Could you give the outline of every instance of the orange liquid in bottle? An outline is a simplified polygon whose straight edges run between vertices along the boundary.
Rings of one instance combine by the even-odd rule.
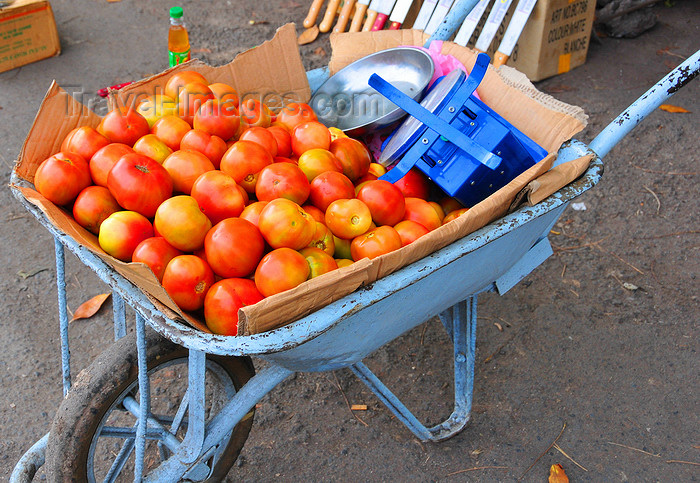
[[[174,18],[172,9],[171,11],[170,25],[168,37],[169,63],[171,67],[190,60],[190,47],[187,30],[182,19],[182,12],[181,9],[176,13],[180,15]]]

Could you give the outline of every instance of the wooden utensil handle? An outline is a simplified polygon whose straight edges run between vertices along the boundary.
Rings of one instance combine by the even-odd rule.
[[[306,28],[311,28],[315,24],[321,7],[323,3],[323,0],[313,0],[309,10],[307,16],[303,22],[303,26]]]
[[[340,0],[329,0],[329,2],[323,18],[319,26],[319,30],[322,32],[326,32],[330,31],[334,18],[335,18],[337,9],[340,3]]]
[[[350,14],[352,10],[355,0],[345,0],[338,17],[336,24],[333,30],[335,32],[344,32],[348,22]]]
[[[360,32],[363,22],[368,6],[367,4],[357,3],[355,11],[349,30],[349,32]]]
[[[363,23],[362,31],[370,31],[375,21],[378,14],[378,12],[373,10],[367,10],[367,15],[364,25]]]

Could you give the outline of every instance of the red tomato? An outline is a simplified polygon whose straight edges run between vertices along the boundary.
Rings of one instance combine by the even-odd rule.
[[[89,161],[89,170],[94,184],[106,187],[108,178],[109,172],[116,163],[123,155],[136,152],[129,146],[122,143],[111,143],[96,152]]]
[[[211,161],[203,154],[197,151],[182,149],[174,152],[166,158],[162,165],[169,174],[172,179],[173,185],[173,191],[189,195],[191,194],[192,186],[196,179],[206,172],[215,170],[215,168]]]
[[[342,166],[343,172],[350,180],[354,182],[363,176],[368,172],[372,157],[366,146],[359,141],[348,137],[339,137],[331,142],[329,150],[337,159]]]
[[[243,129],[246,129],[253,126],[268,127],[271,125],[272,118],[272,114],[269,108],[265,104],[253,99],[246,99],[240,103],[240,113],[241,125]]]
[[[325,217],[324,212],[315,206],[310,204],[302,204],[302,209],[310,215],[317,221],[325,225]]]
[[[77,223],[94,234],[98,234],[100,225],[109,215],[122,209],[116,200],[106,187],[92,185],[83,189],[77,197],[73,205],[73,216]]]
[[[351,252],[353,260],[357,261],[363,258],[373,259],[381,255],[389,253],[402,247],[402,241],[398,232],[392,227],[388,225],[384,225],[368,232],[353,239],[351,243]]]
[[[405,208],[405,199],[401,191],[390,182],[382,180],[373,180],[365,183],[357,192],[357,198],[363,201],[368,207],[372,215],[372,220],[378,225],[394,225],[403,219]]]
[[[234,336],[238,335],[238,312],[240,308],[257,303],[264,298],[257,288],[253,280],[240,278],[230,278],[218,281],[208,291],[204,301],[204,316],[207,327],[215,334]]]
[[[184,253],[171,245],[162,237],[155,236],[144,240],[137,245],[132,255],[132,262],[138,262],[146,264],[155,275],[159,282],[162,282],[163,274],[168,263],[175,257]]]
[[[88,162],[80,155],[76,153],[66,153],[60,152],[43,161],[35,171],[34,184],[38,192],[51,202],[57,205],[66,205],[72,202],[80,192],[92,183]]]
[[[265,255],[257,266],[254,278],[255,284],[260,292],[266,297],[294,288],[307,280],[310,274],[310,268],[306,258],[297,251],[290,248],[282,247],[274,250]]]
[[[446,215],[441,223],[445,224],[453,220],[466,213],[469,209],[470,208],[458,208],[460,209],[453,210]]]
[[[200,130],[219,137],[224,140],[230,139],[237,133],[240,123],[240,119],[237,110],[234,108],[228,109],[224,106],[220,105],[215,99],[210,99],[203,103],[195,113],[193,119],[193,129]]]
[[[229,85],[222,83],[214,83],[207,85],[210,89],[219,103],[225,109],[232,112],[232,108],[238,109],[239,105],[239,98],[235,89]]]
[[[342,166],[331,152],[325,149],[318,148],[314,148],[306,151],[300,156],[297,163],[299,167],[306,175],[310,183],[319,175],[325,172],[332,171],[342,173]]]
[[[195,114],[207,101],[214,99],[214,95],[206,83],[196,81],[187,84],[181,88],[178,99],[178,116],[192,126]]]
[[[209,134],[208,132],[192,129],[183,136],[180,142],[180,149],[185,150],[192,150],[197,151],[205,155],[212,163],[216,169],[219,169],[221,159],[228,148],[225,141],[221,138],[215,135]]]
[[[135,153],[123,155],[110,171],[107,183],[107,187],[121,206],[128,210],[136,211],[149,218],[153,217],[159,205],[172,195],[173,185],[171,177],[166,169],[151,158]]]
[[[431,204],[423,199],[410,197],[405,199],[405,211],[403,219],[416,221],[431,231],[439,227],[442,223],[438,214]]]
[[[232,177],[221,171],[217,170],[212,170],[204,173],[197,178],[192,186],[191,195],[197,202],[201,210],[210,220],[213,225],[226,218],[239,216],[245,207],[245,201],[235,181]]]
[[[261,201],[270,201],[276,198],[286,198],[300,205],[304,203],[309,196],[310,190],[310,185],[306,176],[299,167],[291,163],[274,163],[264,167],[259,173],[255,189],[257,199]]]
[[[273,158],[278,155],[278,148],[276,139],[272,132],[268,130],[270,128],[265,128],[258,126],[252,126],[244,131],[240,136],[239,140],[251,141],[259,144],[267,150]]]
[[[316,230],[316,221],[301,208],[296,202],[283,198],[278,198],[268,202],[260,213],[258,224],[260,231],[267,242],[272,248],[288,247],[296,250],[306,247],[311,242]]]
[[[111,141],[125,144],[132,146],[140,138],[150,132],[150,127],[147,120],[139,112],[132,108],[124,108],[114,109],[107,113],[98,126],[97,131]]]
[[[275,139],[277,147],[277,152],[276,156],[281,157],[289,158],[292,153],[291,142],[291,136],[288,130],[285,127],[273,125],[266,129],[272,134]]]
[[[365,203],[358,199],[344,199],[333,201],[328,207],[325,213],[325,219],[326,225],[336,237],[347,239],[351,239],[364,233],[369,229],[372,222],[371,212]]]
[[[276,122],[285,126],[291,132],[297,124],[317,120],[317,116],[309,105],[304,103],[290,103],[281,109],[276,118]]]
[[[261,234],[257,227],[245,219],[237,218],[227,218],[216,225],[207,233],[204,243],[206,258],[214,272],[222,278],[243,277],[247,276],[253,272],[263,255],[265,243]]]
[[[120,260],[129,262],[136,247],[144,240],[154,236],[153,226],[149,220],[139,213],[132,211],[118,211],[107,217],[101,224],[98,238],[98,242],[101,248],[108,254]]]
[[[250,204],[245,207],[239,217],[248,221],[258,227],[259,223],[259,218],[261,210],[269,203],[266,201],[258,201]]]
[[[194,311],[203,307],[205,298],[208,291],[215,282],[214,273],[205,261],[195,255],[184,254],[174,257],[167,265],[163,275],[162,284],[168,294],[181,309],[187,311]]]
[[[310,121],[298,124],[291,130],[291,140],[292,152],[299,157],[306,151],[317,148],[328,150],[330,146],[331,136],[326,126],[316,121]]]
[[[186,195],[179,195],[165,200],[157,209],[154,220],[154,227],[158,234],[176,248],[184,252],[190,252],[200,249],[204,244],[205,236],[212,226],[211,222],[201,210],[197,202],[193,197]]]
[[[175,115],[166,115],[157,120],[153,125],[151,132],[164,142],[171,150],[175,151],[180,149],[181,141],[185,135],[187,133],[192,129],[189,123]]]
[[[148,134],[138,139],[133,147],[134,152],[147,156],[161,164],[173,151],[159,138],[154,134]]]
[[[164,94],[174,99],[178,99],[181,91],[184,86],[193,82],[198,82],[206,84],[207,80],[204,75],[203,75],[198,72],[190,70],[184,70],[176,73],[171,76],[166,83],[164,90]]]
[[[419,223],[412,220],[404,220],[394,225],[395,230],[399,233],[402,242],[402,246],[406,246],[425,234],[429,233],[429,230]]]
[[[338,268],[337,263],[332,256],[321,249],[316,247],[306,247],[298,252],[305,257],[310,269],[309,279],[314,278],[318,276],[329,272]]]
[[[255,186],[257,182],[258,174],[262,168],[273,163],[273,159],[269,152],[258,144],[251,141],[237,141],[229,148],[221,159],[220,170],[232,176],[236,182],[244,188],[249,193],[255,193]]]
[[[98,132],[93,128],[89,126],[83,126],[74,129],[65,137],[61,145],[60,151],[65,153],[72,152],[79,154],[86,160],[90,160],[95,153],[102,148],[110,144],[110,140]]]
[[[313,205],[324,213],[332,201],[340,199],[349,199],[355,197],[354,187],[350,179],[343,174],[335,171],[327,171],[315,177],[311,183],[310,190],[310,200]]]
[[[426,175],[416,168],[411,168],[408,173],[393,184],[403,193],[404,197],[413,197],[427,200],[430,193],[430,182]]]
[[[318,248],[330,255],[333,256],[335,252],[335,248],[334,237],[330,230],[323,223],[316,221],[316,230],[314,236],[308,246]]]

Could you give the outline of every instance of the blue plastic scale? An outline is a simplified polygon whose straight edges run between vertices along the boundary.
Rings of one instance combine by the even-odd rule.
[[[389,139],[378,161],[386,166],[396,163],[387,173],[380,178],[394,183],[400,179],[415,165],[448,194],[469,207],[486,198],[547,155],[547,151],[533,141],[473,95],[489,66],[489,56],[480,53],[469,77],[461,70],[453,70],[432,87],[420,104],[407,96],[375,73],[369,78],[369,85],[410,115]]]

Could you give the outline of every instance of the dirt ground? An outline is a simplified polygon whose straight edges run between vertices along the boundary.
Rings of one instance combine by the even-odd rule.
[[[578,200],[586,210],[568,208],[552,232],[553,256],[504,296],[486,295],[480,298],[473,417],[465,431],[443,443],[422,444],[348,371],[299,375],[281,384],[260,402],[251,434],[227,481],[546,481],[551,464],[561,463],[572,481],[696,481],[700,479],[698,328],[699,222],[697,217],[700,85],[696,79],[669,101],[691,112],[679,114],[657,110],[607,155],[602,181]],[[62,396],[53,246],[51,237],[4,188],[0,193],[3,214],[0,218],[0,389],[0,480],[6,481],[19,457],[48,430]],[[52,79],[94,100],[97,88],[147,76],[166,68],[167,1],[52,1],[63,47],[61,56],[0,74],[0,178],[4,186],[41,100]],[[569,103],[582,106],[590,117],[588,127],[576,137],[588,143],[610,120],[700,45],[700,10],[693,0],[676,0],[671,8],[657,2],[658,25],[635,39],[594,38],[585,65],[537,84],[537,88]],[[437,423],[451,413],[451,350],[441,325],[433,319],[379,350],[366,361],[425,423]],[[310,3],[297,0],[183,2],[196,56],[217,65],[271,37],[277,27],[291,20],[300,26]],[[70,324],[74,374],[111,343],[111,313],[106,309],[96,317]],[[70,253],[67,257],[69,309],[108,289]],[[327,35],[301,49],[308,69],[327,64],[330,52]],[[367,411],[351,413],[347,404],[367,404]]]

